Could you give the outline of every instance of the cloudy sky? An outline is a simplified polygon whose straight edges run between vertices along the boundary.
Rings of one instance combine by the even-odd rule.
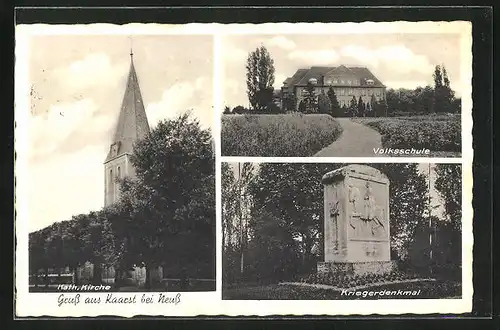
[[[225,105],[232,107],[239,105],[249,106],[246,94],[246,75],[245,66],[248,53],[263,45],[268,49],[274,61],[275,67],[275,88],[280,88],[284,80],[295,73],[297,69],[313,66],[336,66],[342,64],[356,66],[367,66],[388,88],[413,88],[433,83],[432,75],[435,65],[444,63],[451,81],[451,87],[460,95],[459,85],[460,71],[460,34],[398,34],[341,34],[319,35],[241,35],[225,36],[222,43],[223,47],[224,77],[225,86],[224,93]]]
[[[212,109],[212,36],[206,36],[119,36],[87,35],[47,36],[41,35],[30,37],[29,48],[29,83],[32,89],[31,114],[28,125],[29,139],[29,172],[30,182],[29,203],[29,231],[37,230],[57,221],[68,220],[74,215],[102,208],[104,201],[104,180],[103,163],[110,144],[123,96],[130,63],[130,48],[132,43],[134,61],[149,122],[152,129],[159,120],[174,117],[190,108],[204,127],[211,127],[213,122]]]

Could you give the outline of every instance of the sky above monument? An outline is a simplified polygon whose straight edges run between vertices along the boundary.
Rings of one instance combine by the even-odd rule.
[[[436,65],[445,65],[451,82],[451,86],[455,91],[457,96],[461,96],[460,77],[460,40],[460,34],[370,34],[288,35],[238,35],[226,36],[222,38],[224,78],[224,104],[232,108],[238,105],[248,106],[249,102],[246,93],[246,61],[248,53],[263,45],[268,49],[275,65],[275,88],[279,89],[286,78],[291,76],[299,69],[314,66],[337,66],[343,64],[347,66],[365,66],[389,88],[415,88],[419,86],[433,85],[432,75]]]
[[[101,209],[104,202],[104,176],[103,163],[112,138],[124,93],[130,64],[130,51],[132,45],[134,62],[150,127],[154,128],[160,120],[171,118],[190,110],[205,129],[213,126],[212,36],[187,36],[163,35],[159,36],[89,35],[40,35],[30,37],[29,48],[29,81],[32,99],[28,130],[29,138],[29,172],[30,179],[29,206],[29,231],[37,230],[57,221],[68,220],[74,215]]]

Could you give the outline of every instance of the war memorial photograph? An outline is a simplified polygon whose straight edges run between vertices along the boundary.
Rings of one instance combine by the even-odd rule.
[[[461,299],[462,286],[461,233],[462,173],[461,164],[405,163],[343,164],[316,163],[222,163],[223,267],[223,299],[277,300],[388,299]]]
[[[462,151],[461,132],[462,111],[461,98],[465,77],[461,69],[461,33],[430,34],[422,33],[375,33],[367,35],[346,32],[334,34],[231,35],[223,38],[224,107],[221,124],[221,156],[285,157],[460,157]]]
[[[43,35],[30,37],[28,65],[31,105],[27,120],[30,128],[25,154],[19,152],[18,157],[25,157],[30,177],[27,226],[29,233],[29,292],[75,291],[106,287],[108,291],[215,291],[215,159],[212,131],[212,67],[211,62],[212,38],[205,36],[125,36],[101,35],[65,36]]]

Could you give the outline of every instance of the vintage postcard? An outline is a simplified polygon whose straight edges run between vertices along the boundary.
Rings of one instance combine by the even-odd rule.
[[[16,30],[15,106],[16,189],[15,305],[16,317],[59,316],[195,316],[346,315],[454,313],[470,312],[472,307],[472,48],[471,24],[467,22],[369,22],[361,23],[176,24],[17,25]]]
[[[119,33],[88,27],[86,33],[36,33],[45,29],[26,26],[18,29],[17,76],[19,96],[16,100],[17,202],[16,230],[18,234],[17,311],[20,315],[88,315],[126,313],[143,314],[153,305],[152,314],[167,308],[173,312],[184,306],[194,307],[190,301],[216,300],[216,258],[215,157],[213,130],[213,37],[209,35]]]

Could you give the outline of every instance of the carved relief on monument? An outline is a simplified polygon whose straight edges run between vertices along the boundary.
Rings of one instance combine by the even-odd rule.
[[[372,185],[369,181],[365,181],[361,192],[360,194],[359,184],[358,187],[351,182],[348,185],[348,192],[350,208],[349,231],[349,237],[353,239],[382,239],[386,238],[387,232],[386,215],[385,208],[380,205],[381,201],[376,200]]]
[[[339,222],[338,224],[340,212],[339,202],[336,192],[333,198],[329,202],[329,208],[328,206],[330,221],[329,239],[332,244],[334,251],[338,251],[339,245]]]

